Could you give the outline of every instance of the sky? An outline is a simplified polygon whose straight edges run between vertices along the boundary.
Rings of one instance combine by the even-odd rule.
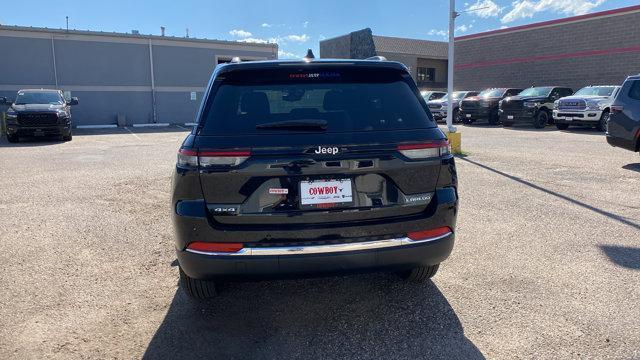
[[[136,29],[142,34],[160,34],[160,26],[165,26],[167,36],[185,36],[187,27],[190,37],[253,42],[278,42],[280,58],[302,58],[310,47],[318,57],[319,41],[369,27],[377,35],[446,41],[448,32],[447,16],[449,0],[345,0],[297,1],[285,0],[259,1],[134,0],[86,1],[58,0],[54,2],[42,0],[25,1],[14,1],[0,13],[0,24],[56,28],[65,28],[65,16],[69,16],[69,29],[126,32]],[[639,4],[639,0],[487,0],[465,1],[457,0],[456,7],[461,14],[456,21],[457,36],[617,8]]]

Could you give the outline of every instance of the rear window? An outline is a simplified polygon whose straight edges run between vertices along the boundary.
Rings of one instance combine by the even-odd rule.
[[[628,95],[629,97],[636,100],[640,100],[640,81],[637,80],[633,82]]]
[[[288,122],[321,122],[327,125],[322,129],[308,129],[303,131],[338,132],[354,132],[419,129],[435,126],[420,98],[419,94],[409,75],[395,69],[350,69],[342,70],[330,67],[320,68],[283,66],[284,69],[235,71],[218,77],[214,86],[214,95],[205,107],[204,122],[201,134],[210,135],[258,134],[265,133],[302,131],[298,128],[288,129],[264,127],[265,124]]]

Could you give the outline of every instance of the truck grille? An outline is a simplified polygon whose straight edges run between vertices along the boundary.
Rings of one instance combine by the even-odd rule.
[[[18,124],[22,126],[45,126],[56,125],[58,120],[57,115],[53,113],[34,113],[30,114],[18,114]]]
[[[523,101],[521,100],[511,100],[509,101],[503,101],[502,105],[502,109],[505,110],[519,110],[523,109]]]
[[[470,100],[463,100],[461,103],[461,109],[475,109],[479,108],[479,103],[478,101]]]
[[[568,100],[560,100],[558,104],[558,109],[561,110],[585,110],[586,108],[586,102],[583,100],[572,100],[566,99]]]

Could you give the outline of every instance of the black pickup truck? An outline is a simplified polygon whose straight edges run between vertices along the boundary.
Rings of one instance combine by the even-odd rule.
[[[515,123],[533,123],[535,128],[544,128],[547,124],[551,124],[553,120],[552,113],[555,101],[563,97],[573,95],[572,88],[555,86],[547,86],[545,87],[534,87],[526,89],[516,96],[508,97],[500,101],[499,110],[500,119],[504,127],[512,126]]]
[[[487,120],[489,124],[494,125],[499,124],[499,101],[507,97],[514,96],[520,93],[523,89],[507,88],[491,88],[482,91],[479,95],[463,99],[460,104],[460,111],[459,115],[463,123],[470,124],[480,120]]]
[[[21,137],[34,136],[61,136],[64,141],[70,141],[72,138],[71,121],[71,113],[70,106],[78,104],[78,98],[72,98],[68,101],[65,100],[62,91],[58,90],[36,89],[18,90],[15,101],[12,103],[4,97],[0,98],[0,103],[8,104],[10,105],[6,112],[6,125],[8,141],[13,143],[18,142]]]

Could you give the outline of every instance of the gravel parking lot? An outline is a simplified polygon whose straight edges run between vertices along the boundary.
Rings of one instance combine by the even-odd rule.
[[[177,274],[169,212],[169,182],[177,148],[187,131],[181,128],[150,130],[77,131],[71,143],[44,140],[12,144],[0,140],[0,263],[0,358],[317,358],[631,358],[640,358],[640,155],[607,146],[602,134],[595,131],[462,126],[465,156],[458,159],[461,203],[454,252],[431,283],[420,285],[399,282],[393,275],[377,274],[298,280],[224,284],[220,297],[206,304],[193,303],[177,288]]]

